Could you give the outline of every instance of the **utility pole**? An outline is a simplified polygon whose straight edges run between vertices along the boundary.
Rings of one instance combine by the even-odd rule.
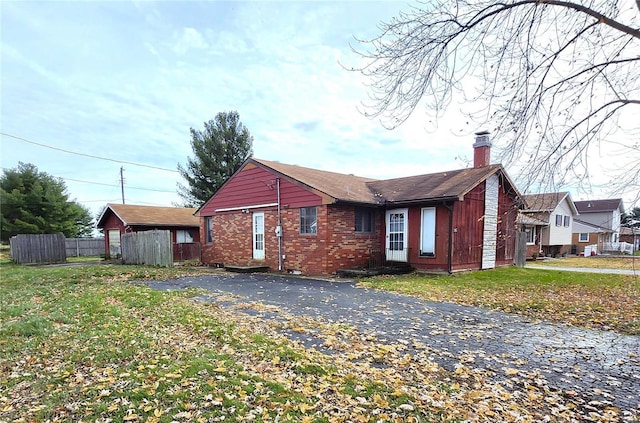
[[[121,187],[122,203],[124,206],[125,202],[124,185],[123,169],[124,170],[122,166],[120,169],[120,179]]]

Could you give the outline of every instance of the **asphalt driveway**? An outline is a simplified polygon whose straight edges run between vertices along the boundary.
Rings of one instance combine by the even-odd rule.
[[[221,274],[148,283],[153,289],[183,289],[189,287],[201,287],[213,293],[197,300],[216,302],[222,307],[233,307],[240,302],[249,302],[265,306],[240,308],[244,312],[275,320],[281,319],[287,314],[355,327],[361,336],[376,339],[379,343],[401,345],[408,354],[415,353],[418,344],[422,353],[427,352],[432,360],[448,370],[453,370],[461,363],[486,370],[497,380],[512,384],[514,379],[505,377],[505,369],[515,369],[521,374],[538,375],[550,389],[559,390],[579,398],[584,405],[612,405],[637,416],[640,409],[640,337],[570,327],[563,325],[530,321],[517,316],[485,309],[448,303],[429,302],[407,296],[357,287],[353,282],[331,281],[260,274]],[[284,325],[281,331],[293,340],[331,355],[331,347],[323,337],[310,331],[294,331]]]

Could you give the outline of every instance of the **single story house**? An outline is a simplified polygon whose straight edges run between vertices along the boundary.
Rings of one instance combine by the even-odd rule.
[[[624,210],[622,199],[619,198],[615,199],[575,201],[576,207],[580,215],[574,222],[572,229],[573,237],[573,242],[577,247],[577,253],[580,254],[584,252],[585,246],[597,246],[597,253],[609,250],[615,250],[611,244],[616,244],[620,241],[621,217]]]
[[[430,174],[385,180],[378,180],[253,158],[248,159],[240,168],[198,211],[201,227],[202,260],[204,264],[231,266],[261,266],[275,270],[314,275],[335,273],[340,269],[378,265],[387,263],[402,264],[423,270],[443,272],[483,269],[514,264],[516,219],[522,201],[521,196],[501,165],[489,164],[490,146],[487,133],[479,133],[474,144],[474,167]]]
[[[200,259],[200,254],[198,246],[190,244],[198,244],[200,237],[200,228],[199,219],[194,215],[196,208],[163,207],[117,204],[109,203],[106,207],[97,221],[97,227],[103,230],[105,241],[105,250],[108,256],[115,258],[121,255],[120,245],[121,235],[126,233],[153,230],[169,230],[174,247],[174,260]]]
[[[525,207],[518,218],[518,222],[525,234],[526,238],[527,257],[567,255],[571,252],[575,253],[572,242],[572,226],[578,212],[570,194],[566,192],[556,192],[554,193],[547,193],[524,195]]]

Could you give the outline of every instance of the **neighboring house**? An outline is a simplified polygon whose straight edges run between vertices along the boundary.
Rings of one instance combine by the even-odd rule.
[[[518,222],[526,236],[527,251],[526,256],[528,257],[565,255],[572,252],[572,225],[578,214],[577,208],[568,192],[558,192],[554,193],[548,193],[525,195],[525,209],[521,210]]]
[[[169,230],[174,247],[174,260],[200,259],[198,246],[191,247],[190,244],[198,243],[200,238],[198,217],[194,216],[196,209],[192,208],[162,207],[115,204],[108,204],[97,221],[97,227],[104,230],[105,248],[109,257],[117,257],[121,255],[120,245],[121,235],[125,233],[153,230]]]
[[[585,246],[597,245],[597,253],[612,249],[612,245],[620,242],[621,215],[624,211],[622,199],[605,199],[603,200],[596,200],[576,201],[575,204],[580,216],[575,221],[572,229],[573,235],[573,244],[577,246],[577,254],[583,253]]]
[[[198,211],[201,221],[202,263],[230,266],[262,266],[277,270],[308,274],[332,274],[341,269],[401,262],[417,269],[446,272],[480,269],[513,264],[517,212],[521,202],[520,195],[501,165],[489,165],[490,144],[486,133],[480,133],[474,146],[475,168],[386,180],[377,180],[252,158],[248,159],[240,168]]]

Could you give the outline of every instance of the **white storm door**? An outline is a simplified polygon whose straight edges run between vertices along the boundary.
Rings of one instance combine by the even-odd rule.
[[[259,212],[257,213],[253,213],[253,259],[265,259],[264,230],[264,213]]]
[[[407,262],[408,258],[407,249],[407,244],[408,238],[407,234],[408,220],[408,209],[395,209],[386,212],[386,260],[388,261]]]

